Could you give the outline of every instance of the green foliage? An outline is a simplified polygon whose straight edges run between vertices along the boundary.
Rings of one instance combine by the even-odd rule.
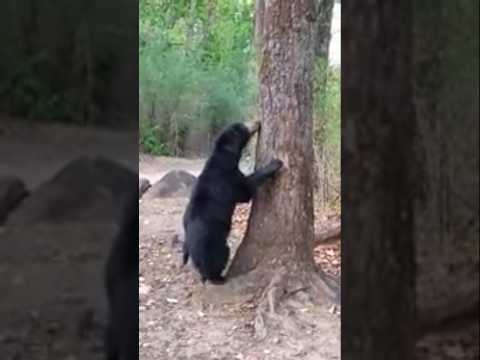
[[[167,153],[179,155],[189,152],[201,152],[207,149],[215,134],[228,122],[241,120],[249,116],[255,97],[255,86],[253,68],[251,40],[252,34],[252,4],[241,1],[177,1],[144,0],[140,1],[140,71],[139,98],[140,129],[154,135],[158,142]],[[192,136],[204,140],[201,144],[191,140]],[[143,151],[149,151],[146,146],[141,144]]]
[[[0,50],[0,111],[15,116],[32,120],[59,121],[68,123],[105,125],[114,122],[118,125],[109,106],[126,97],[119,91],[112,95],[110,90],[118,87],[116,83],[120,77],[112,72],[124,70],[120,65],[128,61],[128,50],[123,44],[131,39],[132,33],[137,27],[137,16],[131,12],[131,3],[125,0],[94,2],[61,2],[53,4],[47,1],[5,0],[0,13],[0,39],[4,45]],[[122,15],[111,17],[114,12]],[[109,18],[108,27],[105,22],[106,17]]]
[[[61,120],[66,117],[65,99],[61,94],[55,93],[49,88],[47,83],[41,80],[33,74],[29,73],[19,77],[12,88],[11,99],[12,97],[12,106],[16,111],[19,116],[33,118],[42,119]]]
[[[321,59],[317,61],[315,72],[315,83],[316,87],[315,96],[314,121],[315,121],[315,141],[325,146],[335,147],[340,149],[340,142],[341,136],[340,132],[341,120],[341,74],[340,69],[327,66],[324,60]]]
[[[157,132],[158,132],[158,128],[152,125],[148,126],[143,125],[140,130],[140,145],[144,152],[154,155],[162,155],[166,156],[171,155],[165,145],[159,142]]]

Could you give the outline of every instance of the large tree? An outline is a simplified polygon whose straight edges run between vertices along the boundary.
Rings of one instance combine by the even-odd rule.
[[[262,188],[254,200],[246,234],[231,265],[229,276],[234,278],[248,273],[254,287],[266,287],[271,311],[279,295],[302,289],[314,291],[317,299],[327,299],[324,294],[336,299],[336,292],[324,282],[313,260],[313,168],[314,158],[312,138],[313,69],[316,7],[314,0],[278,0],[266,1],[258,0],[256,7],[256,41],[258,61],[258,77],[260,86],[257,115],[262,125],[257,147],[256,163],[259,167],[276,157],[283,161],[284,167],[272,183]]]
[[[412,150],[416,123],[413,105],[412,64],[412,1],[391,1],[375,0],[364,6],[353,2],[343,3],[343,15],[347,20],[342,23],[342,69],[346,69],[342,77],[342,207],[342,284],[342,360],[400,360],[413,359],[415,298],[414,279],[413,188],[411,180],[416,166]]]

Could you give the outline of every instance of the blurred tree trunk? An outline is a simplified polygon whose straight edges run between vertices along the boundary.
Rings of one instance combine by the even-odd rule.
[[[196,21],[196,12],[197,0],[190,0],[190,3],[188,20],[186,36],[186,49],[192,49],[194,33],[194,29]]]
[[[315,5],[313,1],[274,0],[267,2],[260,1],[257,5],[256,23],[260,89],[258,108],[258,117],[262,124],[257,147],[256,166],[263,166],[275,157],[281,159],[284,164],[276,179],[262,187],[254,200],[245,238],[241,244],[231,266],[230,276],[241,275],[255,269],[258,276],[255,286],[267,285],[274,276],[288,281],[279,282],[294,287],[300,283],[311,282],[315,269],[313,258],[313,142],[312,132],[313,76],[314,38],[313,33]],[[322,291],[329,291],[323,284],[316,283]]]
[[[437,2],[430,0],[416,6],[415,68],[416,72],[416,108],[420,126],[420,136],[416,147],[421,152],[425,166],[420,178],[423,182],[423,197],[417,200],[415,228],[418,270],[417,291],[418,320],[421,327],[431,327],[456,317],[460,317],[479,308],[479,217],[479,163],[478,159],[479,133],[479,51],[478,47],[479,1]]]
[[[342,68],[349,70],[342,77],[342,190],[342,223],[347,224],[342,230],[342,360],[413,360],[415,319],[413,209],[413,195],[412,180],[415,173],[416,164],[412,149],[416,123],[413,108],[413,95],[411,58],[412,48],[412,1],[387,1],[375,0],[364,6],[354,2],[343,3],[343,15],[347,20],[342,25]],[[360,36],[363,32],[369,36]]]
[[[216,4],[216,0],[207,0],[206,9],[206,21],[204,25],[204,36],[209,36],[210,30],[210,25],[214,23],[215,19]]]

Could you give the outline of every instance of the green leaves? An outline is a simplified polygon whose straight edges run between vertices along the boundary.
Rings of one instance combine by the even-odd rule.
[[[245,118],[254,105],[255,76],[252,64],[253,54],[252,50],[253,4],[247,1],[194,0],[193,1],[141,0],[140,5],[140,110],[140,123],[145,132],[143,147],[144,151],[153,151],[151,142],[156,140],[170,154],[176,154],[184,151],[186,139],[192,133],[199,138],[212,140],[216,132],[228,122]]]

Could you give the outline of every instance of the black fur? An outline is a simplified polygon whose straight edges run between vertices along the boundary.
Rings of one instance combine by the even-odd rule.
[[[248,127],[240,123],[236,123],[227,127],[220,135],[217,140],[213,151],[197,181],[183,218],[183,224],[185,232],[185,241],[183,247],[183,266],[188,262],[189,256],[200,275],[203,283],[207,280],[215,284],[222,284],[225,280],[222,273],[226,266],[230,255],[230,250],[227,244],[227,240],[231,227],[231,220],[236,204],[250,201],[254,195],[257,188],[276,173],[281,167],[283,163],[279,160],[273,160],[267,166],[256,171],[250,176],[244,176],[238,168],[242,152],[252,134]]]
[[[138,347],[138,308],[139,304],[138,293],[138,263],[139,259],[138,240],[139,235],[138,214],[138,203],[139,195],[137,191],[128,198],[119,233],[115,240],[106,265],[105,277],[107,297],[109,308],[109,315],[105,338],[106,360],[129,360],[138,359],[139,354]]]

